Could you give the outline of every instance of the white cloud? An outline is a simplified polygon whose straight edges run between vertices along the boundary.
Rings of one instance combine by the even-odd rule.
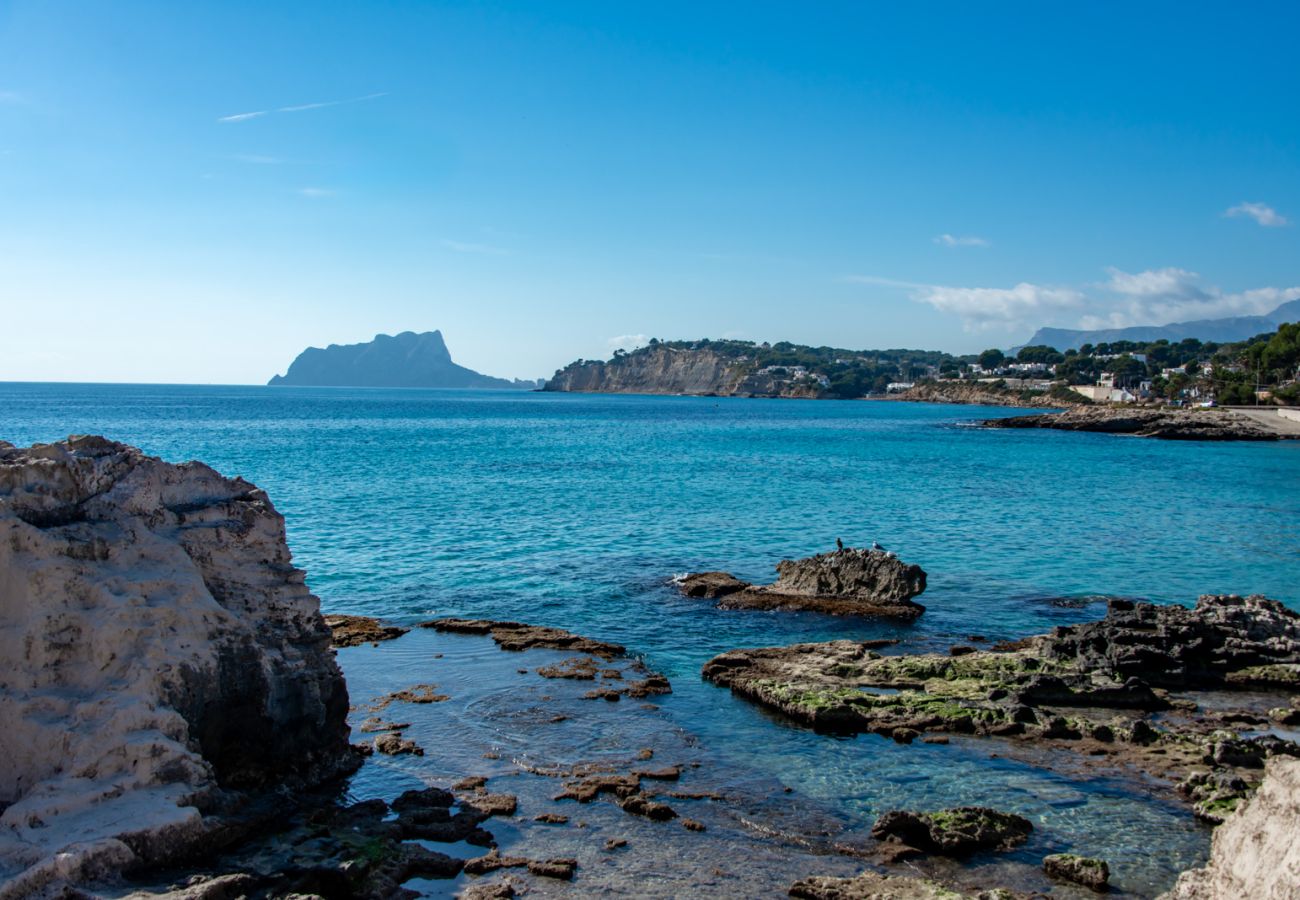
[[[337,193],[332,189],[317,187],[305,187],[298,189],[299,195],[308,198],[323,198],[333,196]]]
[[[502,248],[486,244],[445,239],[441,241],[443,247],[459,253],[471,253],[495,255],[503,255],[509,252]]]
[[[937,236],[932,240],[936,244],[948,247],[987,247],[992,244],[989,240],[976,236],[956,236],[946,233]]]
[[[228,123],[239,122],[267,115],[267,111],[262,110],[229,115],[217,118],[217,122]]]
[[[1288,224],[1288,219],[1278,213],[1270,206],[1261,202],[1243,202],[1226,210],[1224,214],[1228,217],[1248,217],[1256,221],[1261,227],[1280,227]]]
[[[931,285],[914,294],[913,299],[933,306],[942,312],[952,313],[961,317],[967,330],[974,331],[1000,327],[1010,330],[1022,326],[1025,322],[1042,319],[1065,310],[1077,309],[1086,304],[1087,298],[1082,292],[1069,288],[1043,286],[1023,282],[1011,288],[969,288]]]
[[[1097,304],[1101,309],[1081,320],[1081,328],[1122,327],[1138,324],[1157,324],[1234,316],[1258,315],[1270,312],[1280,304],[1300,298],[1300,287],[1284,288],[1267,287],[1231,293],[1214,286],[1201,286],[1198,273],[1178,268],[1167,268],[1130,273],[1114,268],[1109,268],[1110,280],[1099,286],[1113,296],[1100,300]]]
[[[649,337],[643,334],[636,334],[634,335],[622,335],[609,338],[606,343],[608,349],[611,353],[615,350],[620,349],[630,351],[642,346],[648,345]]]
[[[1300,286],[1282,287],[1269,286],[1233,292],[1202,284],[1199,274],[1176,266],[1130,273],[1114,267],[1106,269],[1108,280],[1076,287],[1021,283],[1010,288],[960,287],[917,283],[869,275],[843,276],[840,281],[905,290],[913,299],[960,318],[966,331],[981,331],[998,328],[1024,332],[1047,326],[1089,329],[1166,324],[1207,319],[1268,314],[1284,303],[1300,299]]]

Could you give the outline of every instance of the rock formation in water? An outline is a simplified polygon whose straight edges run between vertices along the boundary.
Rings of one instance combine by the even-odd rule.
[[[911,600],[926,589],[926,574],[920,566],[905,563],[890,552],[872,549],[844,548],[798,560],[782,560],[777,566],[778,580],[770,585],[752,585],[723,572],[692,573],[678,579],[677,585],[686,596],[717,599],[722,608],[797,609],[841,615],[877,616],[910,620],[919,616],[925,608]]]
[[[981,423],[986,427],[1003,429],[1030,428],[1124,434],[1173,440],[1220,440],[1271,441],[1295,435],[1271,429],[1259,421],[1231,410],[1207,409],[1162,409],[1097,406],[1079,406],[1063,412],[986,420]]]
[[[1300,760],[1277,758],[1269,761],[1262,784],[1253,797],[1217,828],[1213,836],[1210,860],[1205,867],[1184,872],[1170,892],[1162,896],[1161,900],[1236,900],[1241,897],[1256,900],[1290,900],[1300,895]]]
[[[202,463],[171,464],[99,437],[72,437],[66,441],[22,449],[0,442],[0,808],[0,897],[20,897],[56,885],[165,862],[230,838],[240,805],[262,788],[313,785],[346,772],[356,764],[349,742],[347,689],[329,647],[330,633],[286,546],[284,522],[264,493],[242,479],[224,477]]]
[[[380,334],[368,343],[345,345],[333,344],[324,349],[308,348],[293,361],[285,375],[272,377],[268,384],[281,385],[367,387],[535,389],[536,382],[514,381],[484,375],[454,363],[440,331],[422,333],[404,332],[394,336]]]
[[[1202,710],[1193,692],[1241,688],[1300,693],[1300,614],[1264,597],[1204,596],[1194,609],[1113,600],[1106,618],[983,651],[954,646],[952,654],[882,656],[872,643],[846,640],[726,652],[705,663],[704,678],[824,731],[847,733],[874,732],[907,744],[925,734],[963,734],[1010,738],[1068,749],[1099,763],[1122,766],[1170,780],[1205,821],[1221,821],[1252,788],[1255,772],[1270,758],[1300,755],[1300,744],[1257,729],[1290,716],[1295,706],[1261,710],[1231,694]]]

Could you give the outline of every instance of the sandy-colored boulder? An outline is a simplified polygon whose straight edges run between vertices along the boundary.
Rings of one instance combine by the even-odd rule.
[[[347,690],[329,647],[330,634],[301,572],[291,562],[282,519],[264,493],[241,479],[226,478],[201,463],[173,465],[100,437],[78,437],[23,449],[0,443],[0,761],[0,898],[25,896],[59,883],[83,881],[176,857],[212,835],[206,812],[221,804],[227,815],[243,793],[282,784],[312,784],[346,771],[355,761],[348,745]]]
[[[1300,895],[1300,785],[1300,759],[1274,758],[1268,761],[1264,780],[1256,794],[1215,830],[1210,859],[1206,867],[1183,872],[1173,890],[1162,896],[1162,900],[1236,900],[1241,897],[1256,900],[1292,900]]]

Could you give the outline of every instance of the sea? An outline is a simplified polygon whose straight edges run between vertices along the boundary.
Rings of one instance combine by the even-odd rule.
[[[413,726],[428,755],[369,763],[351,788],[357,798],[485,770],[543,806],[557,785],[525,770],[623,753],[639,743],[669,742],[655,758],[689,763],[691,781],[737,799],[729,805],[699,801],[707,835],[646,836],[641,864],[613,864],[593,850],[597,834],[652,827],[592,805],[587,829],[509,825],[502,846],[548,840],[583,858],[582,877],[544,892],[640,894],[780,895],[793,877],[861,871],[869,823],[884,809],[988,805],[1020,812],[1036,824],[1034,840],[1013,855],[966,862],[964,875],[1074,896],[1031,875],[1043,853],[1065,849],[1109,859],[1119,893],[1152,897],[1207,854],[1210,833],[1159,785],[1143,784],[1132,773],[1063,772],[982,739],[905,747],[875,736],[834,737],[799,727],[701,680],[702,663],[728,649],[836,639],[896,638],[902,651],[938,650],[974,638],[1011,639],[1102,616],[1109,596],[1188,605],[1203,593],[1262,593],[1300,609],[1300,443],[1170,442],[1099,434],[979,428],[978,421],[1024,411],[913,403],[340,388],[0,383],[0,439],[22,445],[98,433],[171,461],[198,460],[264,488],[286,521],[289,544],[324,612],[372,615],[411,625],[438,615],[501,619],[560,627],[620,644],[672,681],[673,692],[648,704],[605,704],[561,694],[572,686],[514,681],[548,653],[504,654],[485,639],[418,632],[386,646],[339,651],[354,696],[436,679],[454,698]],[[678,595],[671,580],[683,572],[723,569],[753,582],[771,580],[776,562],[834,549],[837,538],[852,547],[878,543],[927,571],[926,613],[912,625],[789,612],[726,610]],[[547,702],[564,708],[558,725],[531,713]],[[449,890],[430,881],[429,897]]]

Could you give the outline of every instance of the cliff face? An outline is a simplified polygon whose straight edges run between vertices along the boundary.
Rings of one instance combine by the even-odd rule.
[[[532,383],[519,383],[484,375],[454,363],[439,330],[420,334],[406,332],[393,336],[378,334],[372,342],[349,345],[330,345],[327,349],[308,348],[295,359],[284,376],[274,376],[268,383],[272,385],[456,388],[532,388]]]
[[[1235,900],[1240,897],[1261,900],[1286,900],[1300,893],[1300,782],[1300,759],[1275,758],[1268,761],[1264,780],[1254,797],[1225,821],[1214,833],[1210,860],[1206,867],[1183,873],[1172,891],[1162,896],[1162,900]]]
[[[103,438],[79,437],[24,449],[0,442],[0,761],[0,883],[12,878],[0,897],[22,896],[52,882],[77,880],[174,857],[203,840],[210,828],[201,811],[248,790],[279,784],[309,785],[345,772],[355,762],[348,744],[347,689],[329,647],[329,632],[286,546],[283,520],[264,493],[241,479],[226,478],[199,462],[174,466]]]
[[[997,388],[992,385],[979,382],[965,382],[946,381],[942,382],[923,382],[903,392],[888,396],[889,400],[938,403],[1035,408],[1058,408],[1090,403],[1079,394],[1074,399],[1064,396],[1052,396],[1046,393],[1023,392],[1008,388]]]
[[[578,361],[559,371],[544,386],[544,391],[575,392],[812,398],[822,396],[822,388],[815,380],[797,379],[780,372],[758,374],[750,367],[727,358],[706,347],[688,350],[657,346],[608,361]]]

